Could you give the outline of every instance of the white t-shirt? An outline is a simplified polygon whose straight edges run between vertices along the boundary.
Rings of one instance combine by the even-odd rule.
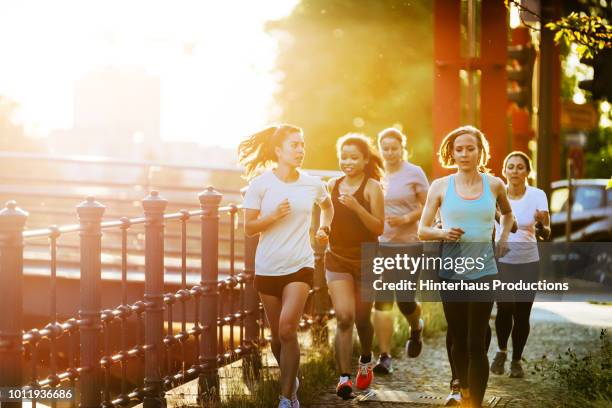
[[[531,186],[527,186],[525,194],[518,200],[509,199],[513,214],[516,218],[518,226],[517,233],[510,233],[508,239],[510,251],[503,257],[498,260],[503,263],[515,264],[537,262],[539,258],[537,247],[537,240],[535,234],[535,216],[536,210],[541,211],[548,211],[548,203],[546,195],[542,190]],[[496,240],[499,239],[501,229],[499,225],[496,226]],[[525,243],[524,245],[515,243]]]
[[[274,223],[261,233],[256,251],[255,270],[256,275],[271,276],[279,276],[294,273],[304,267],[314,267],[314,258],[309,235],[314,202],[321,204],[328,196],[327,190],[323,180],[300,171],[298,180],[292,183],[286,183],[280,180],[270,169],[250,181],[243,203],[244,209],[254,209],[260,211],[260,217],[264,217],[275,211],[278,206],[283,200],[288,199],[291,211],[288,215]]]

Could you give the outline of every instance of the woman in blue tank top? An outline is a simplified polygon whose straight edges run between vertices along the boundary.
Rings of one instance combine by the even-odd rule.
[[[464,280],[480,288],[491,284],[491,277],[497,274],[492,238],[496,205],[500,208],[502,232],[496,249],[499,255],[507,251],[506,244],[513,222],[511,209],[503,182],[487,173],[486,164],[490,158],[488,142],[481,131],[471,126],[465,126],[454,130],[445,137],[438,152],[441,165],[446,168],[455,168],[457,173],[435,180],[431,185],[419,226],[418,234],[420,240],[437,240],[449,242],[443,246],[442,257],[444,267],[440,269],[439,276],[443,283],[459,283]],[[452,339],[452,363],[457,374],[461,391],[462,406],[481,407],[488,379],[488,364],[486,345],[486,334],[493,304],[493,296],[481,296],[474,300],[473,292],[443,291],[441,293],[449,333]],[[434,218],[439,210],[442,222],[442,230],[434,227]],[[472,257],[471,267],[464,263]],[[453,268],[444,260],[453,260]]]

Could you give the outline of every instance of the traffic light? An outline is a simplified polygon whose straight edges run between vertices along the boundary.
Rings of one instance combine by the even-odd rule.
[[[578,87],[582,89],[590,92],[593,100],[608,99],[606,100],[612,101],[612,78],[610,78],[610,74],[612,71],[612,48],[607,48],[602,50],[601,50],[591,59],[581,59],[580,62],[593,67],[593,79],[580,81]]]
[[[528,29],[525,27],[520,27],[512,30],[512,45],[508,46],[507,76],[508,82],[507,93],[507,97],[509,101],[516,104],[521,108],[527,108],[531,113],[532,107],[532,82],[536,52],[531,42]]]

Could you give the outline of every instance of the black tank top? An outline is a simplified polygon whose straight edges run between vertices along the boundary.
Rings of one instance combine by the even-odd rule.
[[[331,250],[339,255],[354,258],[359,258],[361,251],[361,244],[365,242],[377,242],[378,237],[365,226],[355,211],[351,210],[339,201],[339,187],[344,178],[344,176],[336,181],[331,195],[334,211],[334,215],[332,221],[329,241]],[[364,194],[364,190],[369,178],[366,176],[357,190],[353,193],[353,197],[370,213],[370,205],[365,199]]]

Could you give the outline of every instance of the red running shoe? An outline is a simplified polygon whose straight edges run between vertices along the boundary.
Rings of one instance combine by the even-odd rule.
[[[353,385],[351,380],[349,377],[341,376],[336,389],[336,394],[344,400],[352,399]]]
[[[373,367],[372,356],[370,362],[366,363],[362,363],[360,356],[359,361],[358,372],[356,378],[356,384],[359,389],[367,389],[370,385],[373,379]]]

